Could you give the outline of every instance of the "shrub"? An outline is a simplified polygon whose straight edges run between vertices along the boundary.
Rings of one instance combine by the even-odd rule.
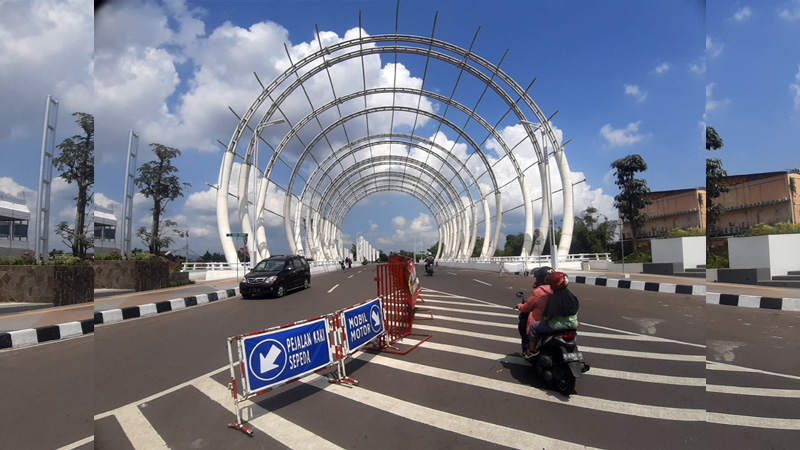
[[[624,259],[624,263],[647,263],[652,262],[652,258],[651,254],[644,252],[638,252],[633,254],[626,254]],[[613,261],[616,263],[620,263],[623,262],[621,259],[617,258]]]
[[[136,252],[126,259],[128,260],[143,261],[159,261],[162,259],[157,256],[147,252]]]
[[[750,228],[747,233],[747,236],[755,236],[781,234],[789,234],[800,233],[800,224],[783,223],[779,223],[773,226],[765,224],[757,224]]]
[[[676,228],[671,230],[667,232],[665,238],[678,238],[685,237],[702,236],[706,236],[706,228],[689,228],[685,230]]]
[[[98,261],[121,260],[124,258],[119,253],[113,252],[112,253],[100,255],[95,255],[95,260]]]
[[[81,266],[88,265],[88,261],[81,258],[66,254],[59,254],[61,255],[56,255],[43,263],[46,265],[56,265],[77,266]]]
[[[718,269],[729,268],[729,260],[727,256],[712,254],[707,252],[706,259],[706,267],[710,269]]]
[[[8,257],[4,258],[0,258],[0,265],[36,265],[36,260],[32,258],[28,257]]]
[[[194,280],[177,280],[175,281],[170,281],[170,287],[176,287],[186,285],[196,284]]]

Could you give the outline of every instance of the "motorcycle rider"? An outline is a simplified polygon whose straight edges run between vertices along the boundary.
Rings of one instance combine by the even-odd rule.
[[[430,272],[429,271],[435,262],[434,258],[430,252],[428,252],[427,255],[426,263],[425,268],[426,272]]]
[[[545,283],[546,277],[553,272],[553,268],[546,266],[535,269],[533,273],[535,280],[533,286],[533,291],[525,303],[518,304],[516,308],[520,311],[518,329],[522,342],[522,353],[525,355],[530,353],[528,333],[532,324],[543,319],[543,314],[546,304],[552,293],[551,287]]]
[[[565,329],[577,328],[578,324],[577,318],[578,304],[578,299],[567,288],[569,283],[567,275],[562,272],[553,272],[548,274],[544,281],[551,288],[552,293],[543,311],[543,316],[541,320],[535,322],[530,325],[528,338],[530,343],[530,349],[532,357],[538,354],[536,347],[540,338],[543,334],[551,333],[558,330]]]

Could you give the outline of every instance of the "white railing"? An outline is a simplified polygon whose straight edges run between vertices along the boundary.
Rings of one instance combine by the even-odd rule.
[[[516,257],[468,258],[443,258],[438,261],[444,262],[469,263],[487,263],[510,262],[548,263],[551,260],[549,254],[544,256]],[[610,253],[591,253],[589,254],[579,254],[559,255],[558,260],[571,262],[590,261],[611,261]]]
[[[242,270],[249,270],[249,263],[243,262],[230,264],[226,262],[185,262],[182,267],[182,272],[203,271]]]

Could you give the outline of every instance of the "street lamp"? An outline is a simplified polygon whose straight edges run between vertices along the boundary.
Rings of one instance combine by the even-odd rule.
[[[554,270],[558,270],[558,260],[557,249],[555,243],[555,222],[552,207],[552,189],[550,183],[549,157],[546,144],[543,139],[544,144],[542,151],[542,157],[545,171],[543,187],[544,191],[542,197],[545,203],[549,218],[550,233],[548,235],[550,242],[551,263]],[[544,124],[521,120],[520,119],[519,124],[526,125],[533,128],[530,133],[531,138],[535,140],[534,132],[541,128]]]

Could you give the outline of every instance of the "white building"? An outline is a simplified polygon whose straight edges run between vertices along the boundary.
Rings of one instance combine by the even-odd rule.
[[[118,221],[112,210],[95,205],[94,218],[94,251],[95,255],[99,255],[108,254],[115,250],[119,251],[119,246],[116,240],[116,230]]]
[[[20,256],[30,249],[28,236],[29,222],[31,218],[31,214],[23,199],[0,193],[0,257],[7,257]]]

